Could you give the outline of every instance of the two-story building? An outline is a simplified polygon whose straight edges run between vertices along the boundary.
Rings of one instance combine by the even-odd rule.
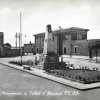
[[[87,32],[90,30],[88,29],[74,27],[70,27],[72,28],[63,29],[61,28],[57,30],[52,31],[53,37],[53,41],[55,52],[59,55],[71,55],[69,56],[75,55],[88,56],[89,54],[88,42],[87,37]],[[43,53],[44,42],[45,32],[42,32],[44,33],[40,33],[33,36],[35,36],[35,49],[36,53],[41,53],[39,54]]]

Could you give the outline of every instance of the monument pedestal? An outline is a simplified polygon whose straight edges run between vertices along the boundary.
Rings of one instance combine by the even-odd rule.
[[[48,69],[52,70],[55,69],[59,69],[59,56],[57,56],[57,55],[53,53],[48,53],[50,54],[44,54],[41,56],[42,64],[44,70]]]

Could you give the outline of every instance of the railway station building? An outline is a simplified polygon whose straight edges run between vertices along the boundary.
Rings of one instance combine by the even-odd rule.
[[[61,55],[65,55],[74,56],[72,55],[79,56],[89,56],[90,58],[96,55],[96,54],[98,50],[98,54],[100,57],[100,49],[98,45],[100,45],[99,42],[100,44],[100,40],[98,39],[94,39],[88,40],[87,38],[87,34],[89,30],[90,29],[86,29],[77,27],[72,27],[64,29],[60,27],[58,30],[52,30],[52,36],[54,47],[55,50],[54,50],[56,54]],[[43,53],[44,45],[45,32],[41,33],[39,33],[34,35],[35,37],[35,52],[40,54]],[[94,44],[96,46],[91,46]]]

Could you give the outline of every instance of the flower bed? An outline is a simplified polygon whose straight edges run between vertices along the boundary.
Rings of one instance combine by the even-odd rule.
[[[17,60],[19,61],[11,61],[8,63],[14,64],[19,66],[26,65],[30,66],[34,66],[34,62],[32,60],[22,61],[22,64],[21,61]]]
[[[55,76],[62,77],[66,79],[73,80],[71,81],[76,81],[81,83],[88,84],[99,82],[100,82],[100,71],[93,70],[89,70],[77,69],[67,69],[65,70],[50,70],[46,71],[50,74],[51,74]]]

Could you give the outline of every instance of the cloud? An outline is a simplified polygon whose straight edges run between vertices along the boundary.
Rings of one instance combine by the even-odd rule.
[[[96,37],[97,35],[99,39],[100,37],[99,35],[100,31],[100,27],[99,29],[100,23],[100,19],[99,21],[100,15],[100,0],[0,0],[0,30],[3,29],[5,33],[5,41],[7,41],[15,45],[16,44],[12,41],[10,40],[15,40],[14,36],[16,32],[19,32],[19,21],[20,9],[23,9],[22,14],[22,24],[23,22],[22,28],[22,32],[26,34],[29,38],[30,36],[30,40],[33,40],[33,34],[37,34],[36,33],[45,31],[45,27],[48,23],[51,24],[53,29],[57,29],[59,27],[57,26],[62,26],[63,28],[72,27],[76,27],[89,28],[90,30],[89,34],[90,32],[89,38],[98,38]],[[9,37],[9,41],[8,39]]]
[[[3,14],[7,14],[11,12],[11,8],[5,7],[1,9],[0,13]]]

